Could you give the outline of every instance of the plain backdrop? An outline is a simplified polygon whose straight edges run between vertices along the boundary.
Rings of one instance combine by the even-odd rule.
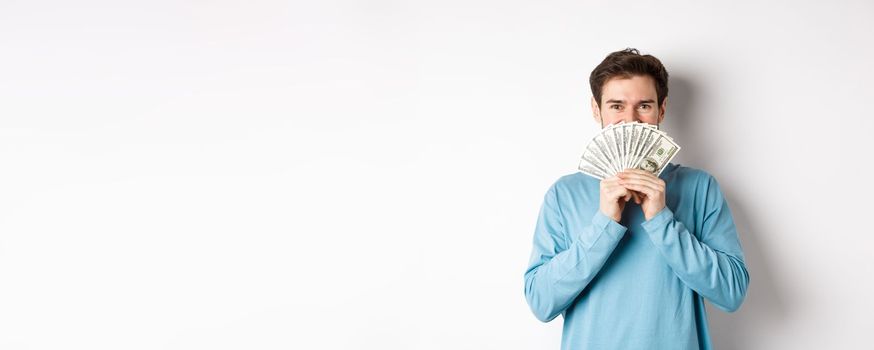
[[[665,129],[683,148],[675,162],[709,171],[719,180],[734,213],[752,282],[741,310],[730,314],[707,305],[716,349],[844,349],[869,347],[874,307],[871,152],[874,147],[873,3],[866,1],[720,1],[259,1],[5,1],[0,2],[0,349],[558,349],[563,318],[541,324],[526,305],[522,286],[537,214],[546,189],[561,176],[574,172],[582,147],[598,129],[589,109],[588,73],[610,52],[632,46],[661,59],[671,75]]]

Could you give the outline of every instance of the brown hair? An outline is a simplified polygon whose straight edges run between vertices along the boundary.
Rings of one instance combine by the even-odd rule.
[[[665,68],[657,58],[651,55],[641,55],[637,49],[631,48],[627,48],[609,54],[592,72],[589,79],[592,93],[600,107],[601,101],[602,88],[605,83],[612,78],[630,78],[633,76],[650,76],[655,82],[655,86],[657,94],[658,106],[661,106],[668,93],[668,74]]]

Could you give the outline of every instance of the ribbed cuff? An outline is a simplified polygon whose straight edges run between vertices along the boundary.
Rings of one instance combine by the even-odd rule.
[[[598,209],[592,219],[592,223],[594,227],[598,231],[602,232],[606,232],[615,238],[621,237],[627,230],[628,228],[618,223],[611,218],[605,215]]]
[[[641,225],[646,231],[650,233],[659,231],[664,229],[667,224],[674,218],[674,213],[666,205],[662,210],[649,220],[644,221]]]

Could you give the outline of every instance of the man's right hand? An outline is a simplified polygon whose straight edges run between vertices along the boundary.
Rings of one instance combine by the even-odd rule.
[[[616,176],[604,179],[600,183],[600,210],[604,215],[613,219],[614,221],[619,222],[621,219],[622,212],[627,202],[632,199],[639,203],[639,199],[636,193],[626,188],[618,183],[619,178]]]

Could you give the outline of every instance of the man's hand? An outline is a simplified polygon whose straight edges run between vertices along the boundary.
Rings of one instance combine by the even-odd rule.
[[[638,169],[627,169],[618,174],[617,184],[633,193],[638,193],[642,200],[642,208],[646,220],[649,220],[661,211],[665,206],[665,181],[646,171]],[[603,194],[602,196],[601,206],[604,207]],[[602,192],[604,186],[602,181]]]
[[[620,221],[622,212],[627,201],[634,197],[636,202],[640,200],[631,191],[619,183],[620,179],[616,176],[604,179],[600,183],[600,210],[604,215],[609,217],[618,222]]]

